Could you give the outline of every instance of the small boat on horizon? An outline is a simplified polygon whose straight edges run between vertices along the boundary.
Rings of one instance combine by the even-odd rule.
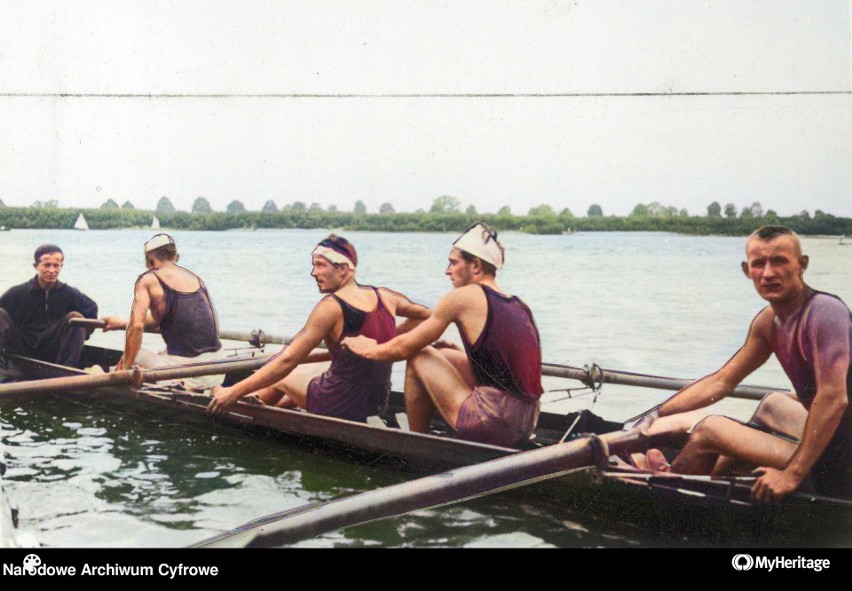
[[[160,223],[157,217],[153,216],[151,225],[151,229],[154,230],[159,230],[160,228]]]
[[[80,213],[73,227],[77,230],[84,231],[90,230],[83,213]]]

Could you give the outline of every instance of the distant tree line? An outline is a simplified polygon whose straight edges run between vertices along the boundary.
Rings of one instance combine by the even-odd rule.
[[[496,214],[480,213],[471,205],[462,212],[458,198],[446,195],[435,198],[428,211],[397,212],[390,202],[382,203],[377,213],[368,213],[364,201],[357,201],[351,212],[338,211],[336,207],[324,208],[317,203],[306,204],[298,201],[279,208],[272,199],[266,202],[261,211],[248,211],[240,200],[230,202],[224,212],[214,212],[207,198],[199,197],[194,201],[190,212],[178,211],[167,196],[161,197],[154,211],[138,210],[127,200],[120,206],[110,198],[97,209],[59,208],[56,201],[36,202],[30,207],[5,207],[0,200],[0,225],[10,228],[71,228],[78,214],[83,212],[91,229],[149,227],[155,214],[163,228],[190,230],[217,230],[271,228],[339,228],[369,231],[407,232],[426,231],[460,231],[479,219],[484,219],[500,230],[513,230],[536,234],[557,234],[573,231],[662,231],[702,235],[744,235],[765,224],[784,224],[802,234],[852,235],[852,218],[836,217],[816,209],[812,217],[806,210],[794,216],[780,217],[771,209],[765,211],[759,202],[739,208],[730,203],[723,206],[715,201],[707,206],[707,216],[690,216],[686,210],[657,203],[637,204],[627,217],[605,216],[601,207],[595,203],[589,207],[585,217],[576,217],[567,207],[558,212],[547,204],[531,207],[525,215],[514,215],[508,206],[501,207]]]

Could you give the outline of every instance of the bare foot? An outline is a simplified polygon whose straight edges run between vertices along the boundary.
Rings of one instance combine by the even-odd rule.
[[[666,458],[660,450],[656,449],[649,449],[646,454],[645,458],[647,463],[648,469],[654,472],[669,472],[671,467]]]
[[[298,407],[296,403],[286,394],[275,404],[276,407],[281,408],[290,409],[294,409]]]
[[[651,470],[649,466],[646,458],[644,454],[636,452],[636,453],[630,454],[629,458],[631,462],[634,467],[640,470],[647,471]]]

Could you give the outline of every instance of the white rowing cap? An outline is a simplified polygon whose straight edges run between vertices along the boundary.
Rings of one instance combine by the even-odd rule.
[[[174,239],[170,235],[163,233],[156,234],[150,239],[145,243],[145,253],[150,252],[156,249],[169,244],[175,244]]]
[[[493,265],[498,269],[502,267],[503,263],[503,254],[500,247],[497,242],[497,232],[485,226],[482,222],[478,222],[465,231],[453,244],[454,247]]]

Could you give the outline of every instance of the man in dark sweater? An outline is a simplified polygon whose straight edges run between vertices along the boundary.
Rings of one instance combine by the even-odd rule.
[[[69,324],[72,318],[97,318],[97,304],[90,298],[78,290],[57,280],[65,259],[62,250],[54,244],[45,244],[38,247],[34,254],[36,276],[22,284],[8,289],[0,298],[0,350],[63,365],[78,367],[84,343],[88,335],[86,329]]]

